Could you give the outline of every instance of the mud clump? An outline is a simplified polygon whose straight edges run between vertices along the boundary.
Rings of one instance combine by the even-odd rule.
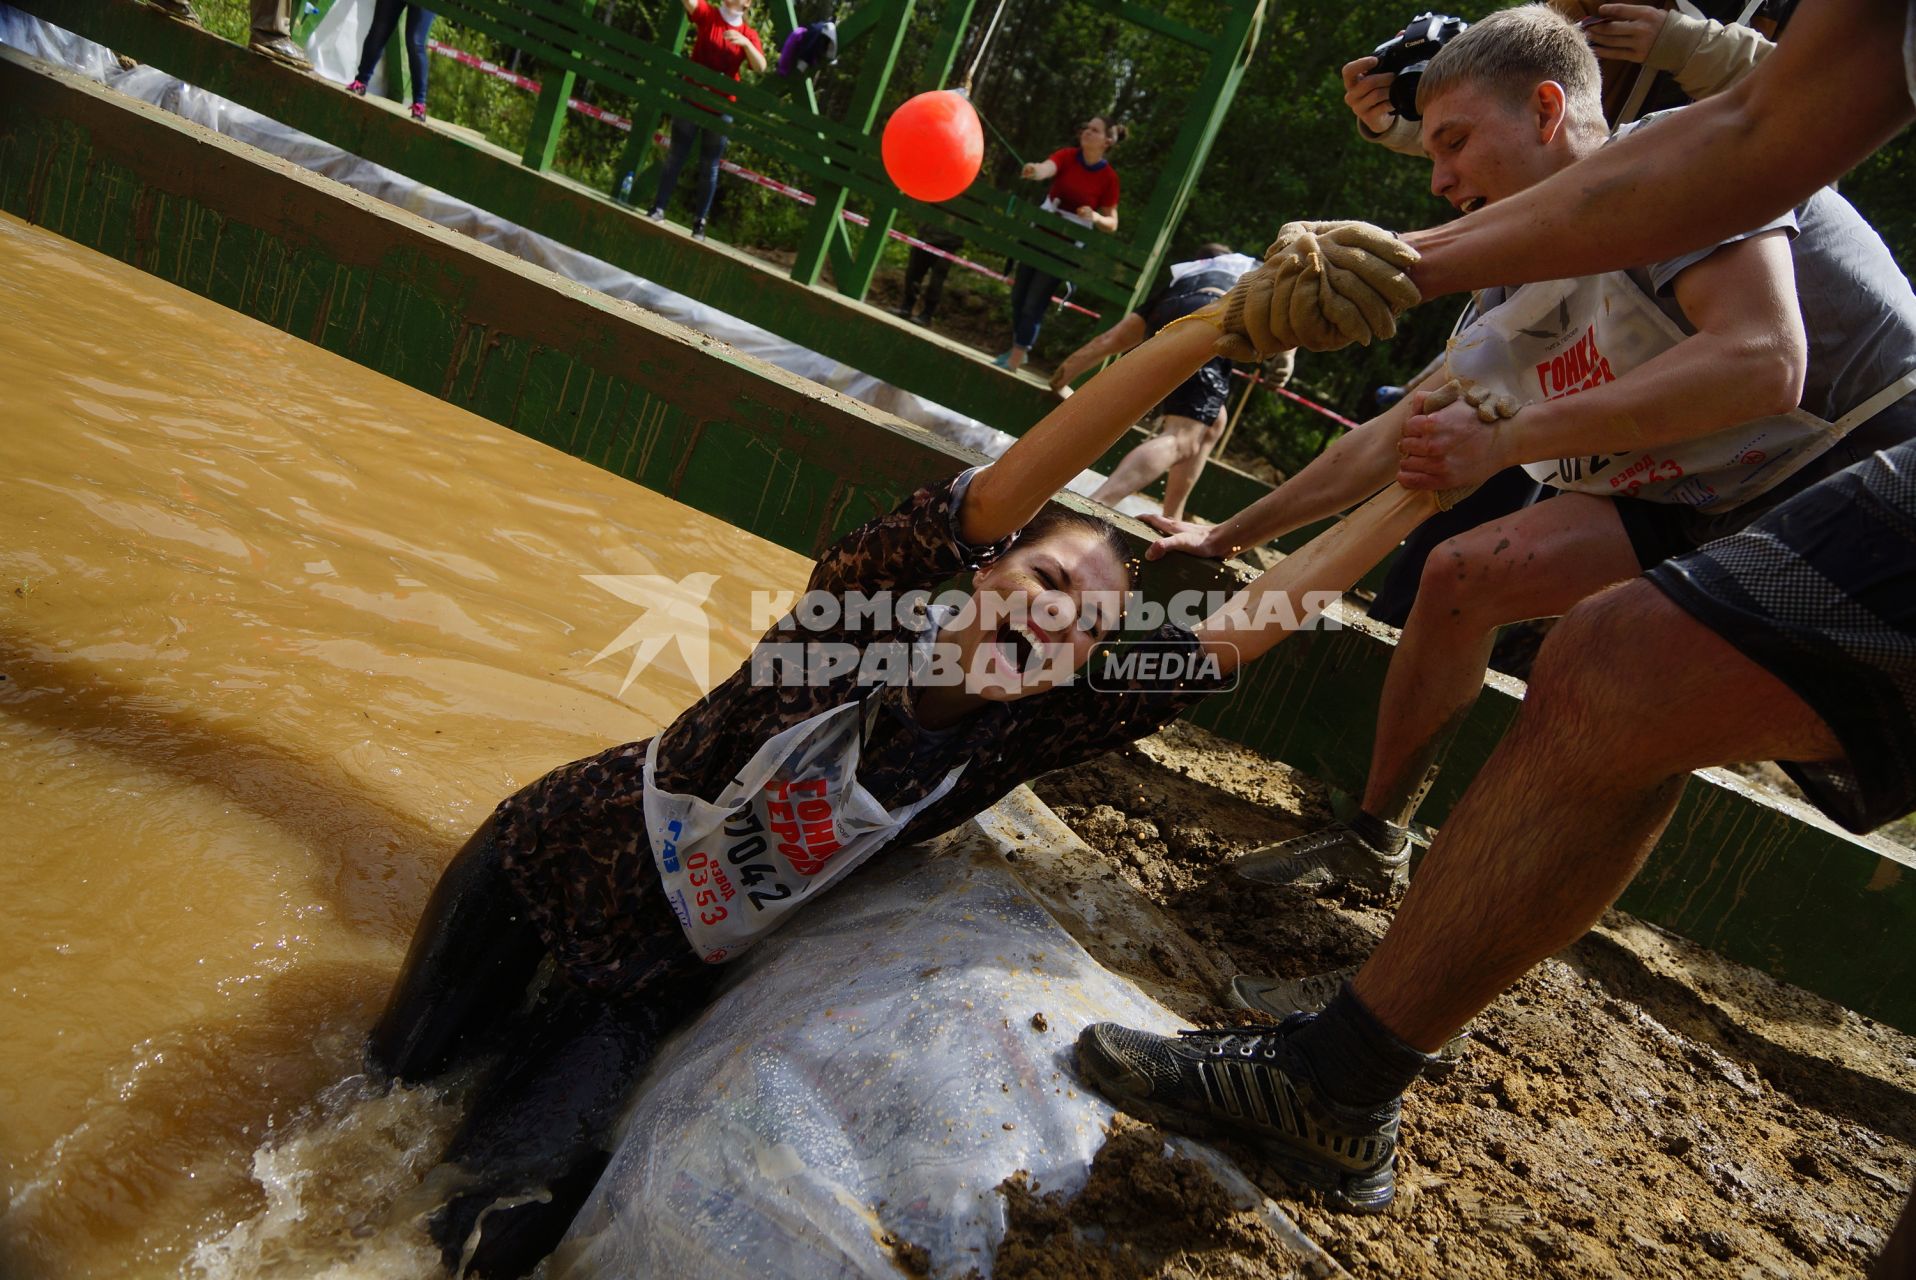
[[[1022,1170],[998,1186],[1007,1206],[1008,1227],[993,1260],[993,1280],[1269,1280],[1296,1274],[1285,1258],[1285,1248],[1254,1211],[1239,1208],[1203,1163],[1168,1151],[1161,1130],[1118,1116],[1095,1158],[1085,1187],[1074,1197],[1043,1191]]]
[[[892,1254],[894,1259],[905,1274],[912,1277],[925,1277],[931,1275],[931,1261],[929,1251],[923,1246],[908,1242],[897,1236],[889,1233],[882,1238],[882,1243]]]

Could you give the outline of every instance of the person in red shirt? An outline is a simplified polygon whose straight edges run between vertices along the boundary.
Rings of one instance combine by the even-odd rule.
[[[1059,150],[1043,161],[1023,166],[1022,177],[1033,180],[1051,180],[1043,207],[1074,222],[1106,232],[1116,232],[1120,181],[1106,156],[1125,135],[1125,128],[1095,115],[1080,126],[1078,146]],[[1063,282],[1061,278],[1022,262],[1014,275],[1011,296],[1014,344],[996,363],[1015,371],[1023,366],[1035,341],[1053,293]]]
[[[700,153],[700,180],[691,234],[695,240],[704,240],[706,219],[715,194],[719,164],[730,140],[721,125],[731,123],[731,115],[700,100],[711,91],[699,87],[684,99],[684,107],[674,115],[670,133],[670,150],[649,215],[654,221],[662,220],[682,169],[697,141]],[[767,64],[758,33],[745,21],[749,0],[720,0],[716,6],[704,0],[681,0],[695,28],[691,57],[695,63],[738,81],[742,64],[749,63],[756,74],[765,72]],[[731,95],[716,94],[728,102],[737,100]]]

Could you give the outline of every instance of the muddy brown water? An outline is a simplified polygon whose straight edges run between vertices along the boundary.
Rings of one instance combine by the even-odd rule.
[[[353,1091],[357,1054],[437,870],[496,801],[556,764],[653,732],[698,695],[691,658],[669,647],[622,693],[632,654],[593,658],[642,613],[584,575],[620,576],[638,598],[698,571],[718,574],[709,594],[709,680],[728,674],[748,651],[752,591],[802,587],[810,562],[48,233],[0,217],[0,796],[0,903],[0,1276],[424,1275],[417,1239],[376,1214],[444,1137],[448,1111],[423,1094],[370,1102]]]

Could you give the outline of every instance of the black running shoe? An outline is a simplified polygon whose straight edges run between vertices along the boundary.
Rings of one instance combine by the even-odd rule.
[[[1249,852],[1232,865],[1239,876],[1261,883],[1304,888],[1317,888],[1351,882],[1375,889],[1393,891],[1403,889],[1409,877],[1410,845],[1406,829],[1392,827],[1393,847],[1381,850],[1372,846],[1347,823],[1337,822],[1319,830]]]
[[[1399,1101],[1374,1111],[1345,1107],[1324,1096],[1308,1066],[1296,1055],[1283,1028],[1249,1028],[1185,1031],[1174,1037],[1159,1036],[1107,1022],[1088,1026],[1077,1041],[1077,1063],[1089,1082],[1129,1111],[1179,1129],[1240,1137],[1254,1143],[1291,1181],[1323,1191],[1338,1206],[1355,1212],[1382,1213],[1394,1197],[1394,1154],[1399,1122]]]
[[[1229,995],[1232,1004],[1281,1020],[1302,1013],[1320,1013],[1358,971],[1359,966],[1353,966],[1292,979],[1273,978],[1241,974],[1233,978]],[[1469,1035],[1465,1030],[1452,1037],[1440,1048],[1433,1061],[1424,1070],[1428,1078],[1438,1078],[1447,1073],[1466,1052]]]
[[[1282,1020],[1300,1012],[1319,1013],[1357,973],[1359,966],[1352,966],[1294,979],[1269,978],[1251,975],[1239,975],[1232,979],[1231,1001],[1239,1006]]]

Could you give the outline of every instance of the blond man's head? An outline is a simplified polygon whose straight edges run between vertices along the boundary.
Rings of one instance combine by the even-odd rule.
[[[1497,12],[1471,25],[1469,29],[1445,43],[1422,74],[1416,95],[1420,112],[1444,93],[1466,85],[1488,90],[1515,108],[1527,103],[1540,83],[1553,82],[1562,88],[1570,123],[1579,130],[1604,129],[1599,65],[1578,27],[1549,5],[1537,3]]]

